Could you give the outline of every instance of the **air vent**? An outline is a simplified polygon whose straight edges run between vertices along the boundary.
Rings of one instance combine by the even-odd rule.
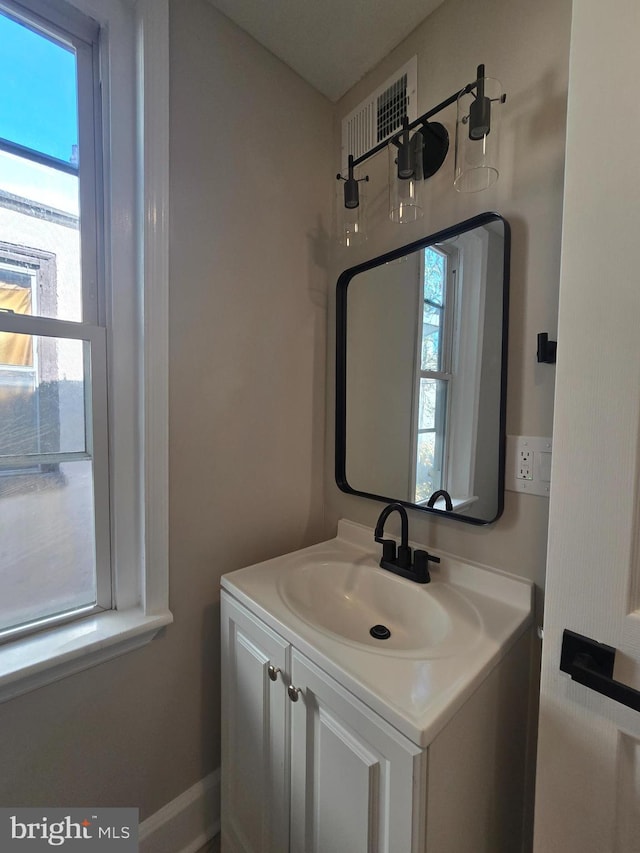
[[[417,59],[415,56],[342,120],[342,169],[347,170],[347,156],[351,153],[356,158],[391,136],[400,129],[405,115],[412,121],[417,117]]]

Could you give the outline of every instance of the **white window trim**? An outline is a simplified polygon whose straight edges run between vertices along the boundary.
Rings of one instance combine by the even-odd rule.
[[[458,507],[467,506],[479,499],[474,494],[476,448],[481,376],[486,290],[488,246],[488,235],[485,229],[464,233],[458,239],[459,259],[457,285],[459,289],[457,299],[460,307],[456,319],[457,324],[454,372],[456,379],[452,387],[450,416],[453,428],[450,434],[448,447],[450,468],[448,481],[451,497],[458,500]]]
[[[101,69],[104,108],[119,116],[115,122],[105,121],[104,172],[109,189],[109,203],[105,209],[107,277],[134,282],[129,303],[119,294],[108,307],[118,345],[110,347],[115,384],[111,389],[112,435],[112,512],[116,610],[98,614],[0,646],[0,702],[27,692],[147,644],[173,618],[168,606],[168,235],[169,167],[169,27],[167,0],[71,0],[72,4],[99,22],[109,42]],[[52,0],[37,0],[45,14]],[[136,92],[130,87],[133,79],[137,81]]]

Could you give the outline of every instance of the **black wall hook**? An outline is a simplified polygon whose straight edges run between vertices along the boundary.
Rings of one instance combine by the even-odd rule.
[[[557,342],[548,340],[548,333],[539,333],[537,336],[537,361],[540,363],[549,363],[551,364],[556,362],[556,358]]]

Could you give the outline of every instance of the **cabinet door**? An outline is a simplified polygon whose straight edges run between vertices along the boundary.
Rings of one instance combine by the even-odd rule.
[[[288,736],[289,706],[283,675],[287,670],[288,644],[223,591],[221,600],[222,648],[222,834],[224,853],[271,853],[289,850],[289,759]],[[275,681],[270,677],[269,666],[279,669]]]
[[[291,702],[291,853],[421,853],[424,849],[424,821],[426,803],[426,754],[293,648],[292,653],[292,684],[300,690],[296,702]]]

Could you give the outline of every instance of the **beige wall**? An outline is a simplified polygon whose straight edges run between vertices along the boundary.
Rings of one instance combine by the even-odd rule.
[[[171,4],[170,487],[170,602],[176,622],[144,649],[0,705],[0,805],[138,805],[144,819],[219,765],[218,578],[221,573],[322,538],[327,233],[330,227],[332,109],[328,102],[202,0],[175,0]]]
[[[392,263],[360,273],[349,283],[347,333],[349,355],[346,380],[349,404],[346,416],[346,478],[353,488],[375,494],[391,495],[409,501],[411,493],[412,456],[410,442],[415,377],[413,367],[416,358],[417,342],[420,271],[418,254],[413,254],[399,263]],[[376,333],[385,328],[388,346]]]
[[[499,211],[512,225],[511,293],[507,432],[522,435],[551,435],[555,368],[536,364],[536,333],[547,330],[555,338],[557,311],[570,11],[570,0],[482,0],[447,0],[370,74],[338,103],[334,142],[335,168],[340,164],[340,120],[414,54],[418,55],[418,112],[422,112],[450,95],[475,76],[476,65],[485,62],[487,75],[499,78],[509,96],[503,112],[500,180],[489,191],[463,196],[453,191],[453,144],[443,168],[426,185],[427,208],[423,220],[400,227],[387,220],[387,156],[385,151],[367,162],[370,224],[368,243],[353,250],[336,250],[333,259],[333,281],[344,268],[487,210]],[[478,528],[412,511],[409,530],[415,540],[534,579],[541,587],[544,581],[548,501],[544,498],[507,492],[504,516],[492,526]],[[330,321],[329,346],[326,483],[326,532],[331,535],[340,516],[373,526],[383,504],[341,493],[333,482],[333,358],[334,332]],[[455,106],[438,116],[454,140]]]

